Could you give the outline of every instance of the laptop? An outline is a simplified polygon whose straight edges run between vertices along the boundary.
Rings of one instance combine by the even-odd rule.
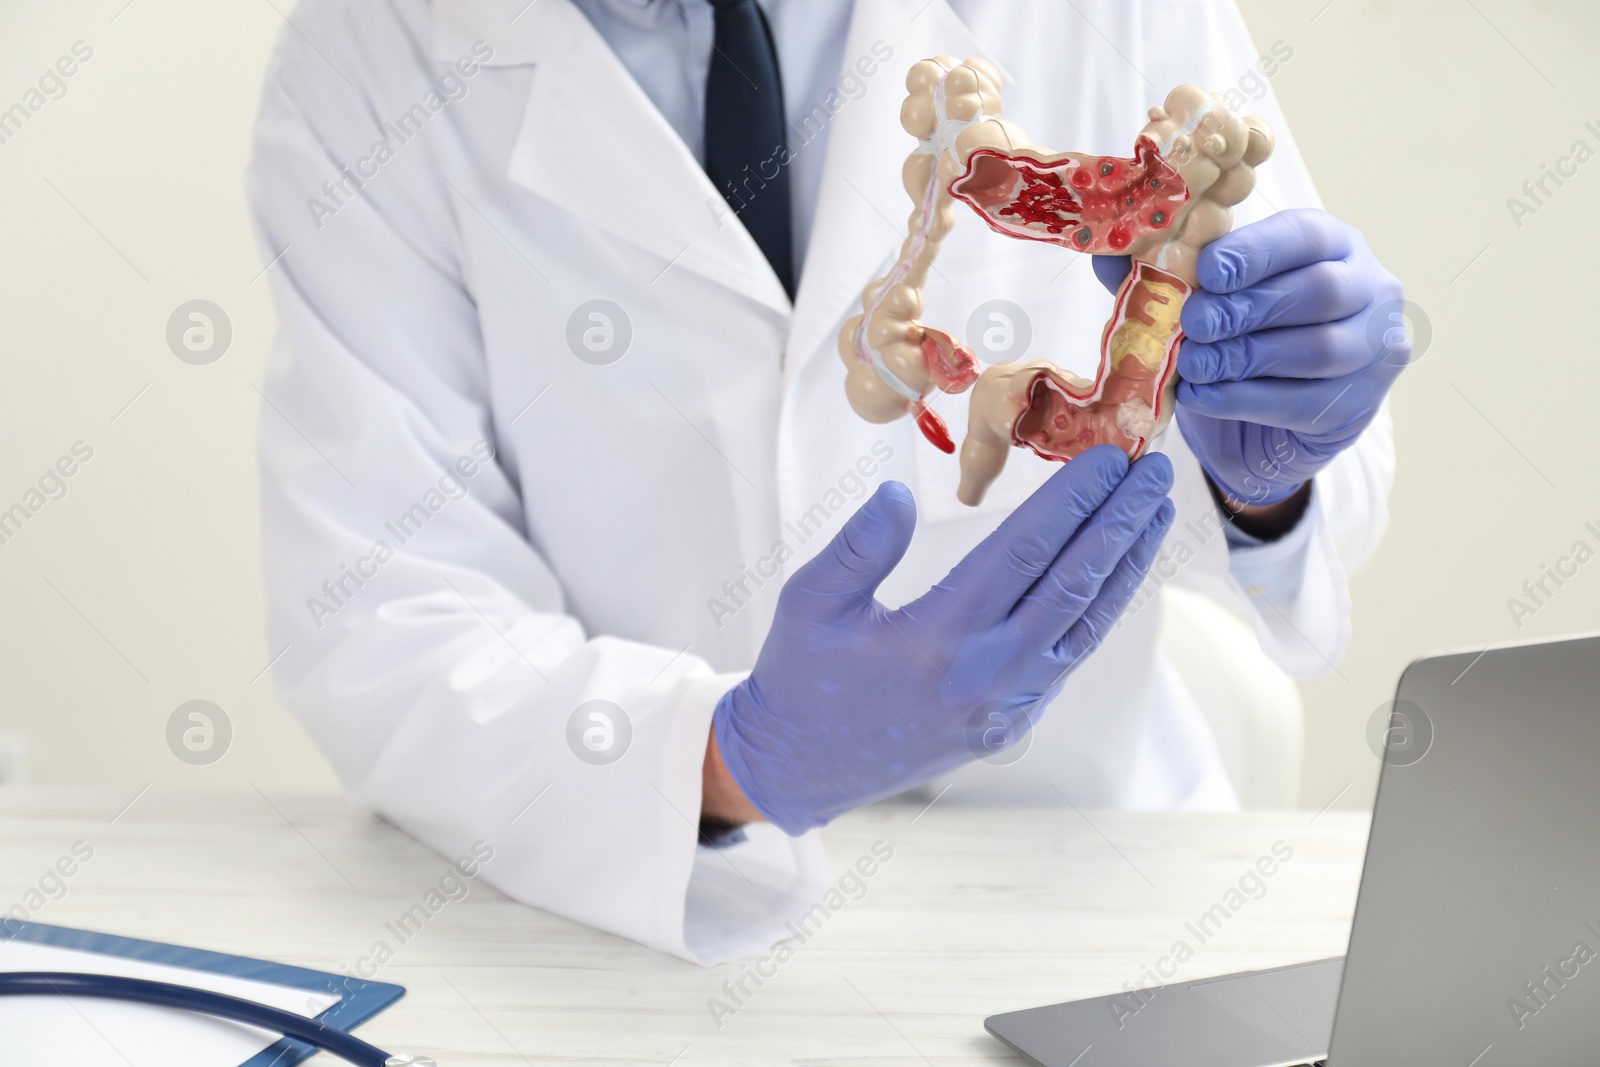
[[[1550,1067],[1600,1063],[1600,635],[1426,656],[1404,671],[1381,746],[1384,756],[1350,940],[1343,958],[1167,985],[1147,993],[1135,1012],[1128,993],[998,1015],[985,1020],[990,1033],[1043,1067],[1431,1067]]]

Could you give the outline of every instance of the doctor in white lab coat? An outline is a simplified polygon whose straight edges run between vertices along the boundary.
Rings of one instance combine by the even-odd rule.
[[[708,732],[717,701],[749,671],[771,622],[778,588],[885,478],[910,485],[920,513],[914,544],[879,596],[892,605],[924,592],[1057,468],[1018,450],[980,509],[955,502],[956,462],[921,441],[910,421],[870,426],[846,405],[836,331],[896,253],[908,208],[899,169],[912,144],[897,122],[905,70],[927,55],[986,56],[1006,73],[1006,112],[1043,145],[1125,155],[1148,107],[1181,82],[1205,84],[1273,124],[1278,145],[1238,223],[1319,201],[1266,80],[1293,49],[1253,45],[1231,0],[774,0],[768,3],[790,121],[799,290],[792,304],[752,237],[725,212],[696,155],[710,11],[704,0],[304,0],[273,54],[256,131],[249,192],[281,319],[261,416],[264,540],[271,638],[280,693],[330,759],[348,793],[451,858],[493,848],[481,876],[514,898],[706,964],[770,945],[830,884],[815,832],[792,838],[762,823],[712,849],[696,843]],[[1211,735],[1159,645],[1162,588],[1197,589],[1252,620],[1265,654],[1296,676],[1328,670],[1348,641],[1347,574],[1370,554],[1385,525],[1393,450],[1386,410],[1315,478],[1308,507],[1290,532],[1263,545],[1228,529],[1176,422],[1158,443],[1175,464],[1177,515],[1162,562],[1106,644],[1072,675],[1017,762],[956,772],[941,804],[995,800],[1105,807],[1226,809],[1237,804]],[[1051,246],[1004,240],[964,217],[946,243],[927,291],[927,321],[964,336],[995,322],[981,305],[1002,298],[1022,309],[1034,356],[1090,373],[1110,299],[1084,259]],[[939,401],[959,441],[967,398]]]

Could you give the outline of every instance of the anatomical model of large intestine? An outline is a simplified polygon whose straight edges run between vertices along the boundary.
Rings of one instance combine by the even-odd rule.
[[[961,447],[959,500],[978,505],[1014,447],[1027,447],[1041,457],[1063,461],[1107,441],[1136,458],[1170,420],[1174,402],[1181,305],[1197,283],[1194,264],[1202,247],[1231,230],[1233,209],[1255,186],[1255,168],[1272,154],[1273,135],[1262,120],[1237,116],[1208,91],[1187,85],[1174,90],[1137,136],[1132,158],[1051,152],[1032,145],[1020,128],[1002,117],[998,72],[984,60],[939,57],[918,62],[909,72],[901,125],[919,141],[903,167],[903,183],[914,204],[906,239],[890,272],[863,290],[863,313],[846,322],[839,339],[849,401],[859,416],[880,424],[910,413],[925,436],[945,453],[956,450],[945,423],[926,402],[934,388],[953,394],[972,388],[967,436]],[[1043,360],[981,367],[973,351],[954,337],[920,322],[926,273],[955,220],[957,202],[968,205],[997,233],[1083,252],[1131,256],[1132,268],[1119,289],[1103,333],[1098,373],[1090,381]]]

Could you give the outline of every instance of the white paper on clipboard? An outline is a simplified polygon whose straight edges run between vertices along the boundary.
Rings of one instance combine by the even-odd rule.
[[[238,1067],[280,1039],[279,1034],[189,1012],[104,999],[29,996],[0,998],[0,1067],[173,1067]],[[337,996],[221,974],[26,941],[0,941],[0,972],[61,971],[104,974],[174,983],[243,998],[313,1018],[339,1001]]]

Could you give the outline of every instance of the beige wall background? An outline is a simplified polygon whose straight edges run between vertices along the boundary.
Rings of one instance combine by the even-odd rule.
[[[243,208],[242,175],[260,73],[289,0],[112,0],[78,3],[8,0],[0,11],[0,111],[21,100],[62,57],[93,50],[0,150],[0,511],[26,499],[61,457],[92,450],[17,533],[0,546],[0,780],[126,785],[331,788],[332,774],[270,691],[258,574],[253,444],[261,369],[274,318]],[[1600,486],[1589,429],[1600,372],[1589,324],[1600,225],[1591,207],[1600,187],[1600,75],[1586,51],[1600,36],[1600,8],[1582,1],[1515,3],[1504,0],[1242,0],[1261,50],[1280,40],[1294,51],[1272,79],[1330,209],[1365,230],[1380,257],[1406,281],[1426,347],[1393,398],[1401,459],[1390,535],[1378,559],[1354,581],[1355,643],[1335,675],[1307,684],[1308,751],[1303,802],[1310,808],[1367,806],[1378,769],[1364,732],[1406,662],[1418,652],[1592,629],[1600,615],[1600,563],[1581,566],[1519,621],[1507,603],[1581,542],[1600,550]],[[234,734],[224,759],[201,767],[178,760],[168,745],[168,725],[178,706],[198,698],[222,708]],[[227,353],[208,366],[183,363],[166,345],[172,311],[196,298],[220,305],[233,328]],[[1529,208],[1514,219],[1509,197]]]

